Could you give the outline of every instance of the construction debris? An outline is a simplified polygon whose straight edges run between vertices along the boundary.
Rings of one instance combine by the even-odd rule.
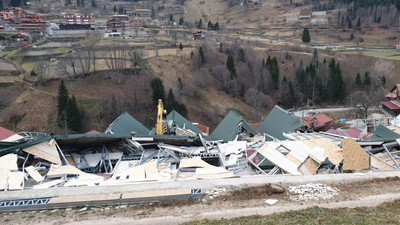
[[[362,141],[324,132],[310,132],[310,128],[305,130],[303,122],[280,107],[276,106],[261,124],[257,131],[238,113],[232,109],[209,137],[204,135],[197,126],[175,111],[164,117],[164,112],[160,110],[160,118],[157,122],[160,134],[156,134],[142,125],[128,113],[124,113],[111,123],[104,133],[90,132],[84,134],[62,135],[52,135],[30,132],[15,133],[6,129],[2,129],[3,133],[0,143],[0,190],[43,189],[58,187],[99,186],[130,184],[149,182],[197,179],[228,178],[256,174],[273,175],[277,174],[300,175],[308,175],[353,172],[362,172],[370,170],[400,170],[400,160],[399,129],[393,125],[388,127],[381,125],[369,139]],[[311,184],[300,187],[290,187],[294,199],[306,200],[325,199],[336,195],[335,189],[318,184]],[[214,190],[208,192],[212,199],[226,190]]]
[[[279,200],[275,199],[269,199],[265,200],[265,203],[269,205],[273,205],[277,203]]]
[[[338,195],[340,191],[339,189],[335,188],[333,188],[325,184],[317,183],[311,183],[303,185],[291,186],[288,187],[290,199],[296,201],[307,201],[314,200],[314,201],[331,199]]]

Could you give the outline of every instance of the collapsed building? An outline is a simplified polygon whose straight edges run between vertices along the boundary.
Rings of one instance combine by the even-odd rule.
[[[306,175],[369,171],[374,170],[400,170],[399,149],[400,128],[396,126],[379,126],[371,137],[362,141],[358,139],[325,132],[311,132],[301,120],[278,106],[274,107],[256,130],[237,111],[231,110],[212,133],[208,137],[193,123],[174,110],[165,116],[162,105],[159,106],[156,128],[150,130],[126,112],[122,114],[111,123],[103,133],[93,131],[83,134],[50,135],[41,133],[25,132],[15,133],[4,128],[0,128],[0,190],[44,189],[58,187],[98,186],[111,185],[134,184],[146,182],[197,179],[227,178],[255,174],[273,175],[277,174]]]

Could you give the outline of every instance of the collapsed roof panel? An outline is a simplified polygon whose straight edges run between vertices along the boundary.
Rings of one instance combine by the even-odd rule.
[[[0,142],[0,156],[15,152],[16,150],[26,148],[43,142],[52,139],[52,137],[47,135],[38,135],[31,139],[23,139],[23,141],[21,142]]]
[[[14,132],[3,127],[0,127],[0,140],[6,139],[7,138],[15,134]]]
[[[151,131],[148,129],[128,113],[124,111],[117,119],[112,122],[106,130],[105,133],[120,135],[131,135],[132,131],[139,135],[148,135]]]
[[[49,142],[45,141],[41,143],[31,146],[22,149],[23,151],[41,158],[61,166],[61,162],[59,154],[57,149],[55,140],[51,139]]]
[[[280,140],[286,140],[286,139],[283,134],[284,133],[291,133],[304,126],[304,123],[296,117],[288,113],[287,111],[276,105],[268,115],[257,130],[261,133],[264,133],[274,137]]]
[[[176,125],[180,128],[184,129],[188,129],[192,131],[197,134],[202,134],[202,133],[198,127],[196,126],[191,122],[174,110],[173,110],[168,114],[167,119],[167,120],[171,120],[175,122]]]
[[[130,138],[131,136],[130,134],[124,135],[113,134],[97,133],[98,134],[94,133],[90,134],[77,134],[59,135],[55,135],[54,137],[57,141],[57,143],[61,145],[76,146],[84,146],[101,145],[115,142],[120,141],[125,138]]]
[[[212,133],[210,137],[215,140],[222,140],[226,142],[234,140],[240,131],[241,126],[248,132],[253,135],[257,135],[258,133],[257,131],[253,129],[249,123],[239,114],[235,111],[231,110]]]
[[[385,126],[383,125],[379,125],[375,131],[373,136],[364,141],[372,141],[370,142],[379,141],[393,141],[399,138],[400,138],[400,134],[397,133],[391,130]]]

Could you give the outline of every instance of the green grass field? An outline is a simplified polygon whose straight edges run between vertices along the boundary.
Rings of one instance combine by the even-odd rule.
[[[400,224],[400,200],[390,203],[385,203],[377,207],[366,208],[366,207],[351,209],[347,208],[335,209],[325,209],[316,207],[308,209],[269,215],[270,216],[254,216],[220,220],[205,220],[188,223],[188,225],[227,225],[246,224],[250,225],[255,224],[292,224],[313,225],[319,224],[330,225],[345,224],[362,225],[367,224],[371,225],[392,224]]]
[[[400,60],[400,52],[396,53],[391,51],[360,51],[343,51],[344,54],[359,54],[372,57],[385,59],[390,60]]]

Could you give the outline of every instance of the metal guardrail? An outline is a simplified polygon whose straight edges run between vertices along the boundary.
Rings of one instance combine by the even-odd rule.
[[[192,198],[193,199],[200,199],[203,195],[202,189],[198,188],[199,189],[191,189],[191,193],[177,195],[163,196],[144,197],[136,198],[131,198],[123,199],[123,192],[120,197],[116,199],[108,200],[86,201],[71,202],[57,203],[48,203],[53,197],[34,198],[28,199],[4,200],[0,200],[0,212],[30,211],[35,210],[45,210],[86,206],[113,206],[125,204],[143,204],[168,200],[173,199],[179,199],[183,200]]]
[[[12,207],[27,206],[31,206],[44,205],[48,203],[51,198],[52,197],[45,197],[43,198],[38,198],[26,199],[8,200],[4,200],[0,201],[0,208],[7,207]]]

